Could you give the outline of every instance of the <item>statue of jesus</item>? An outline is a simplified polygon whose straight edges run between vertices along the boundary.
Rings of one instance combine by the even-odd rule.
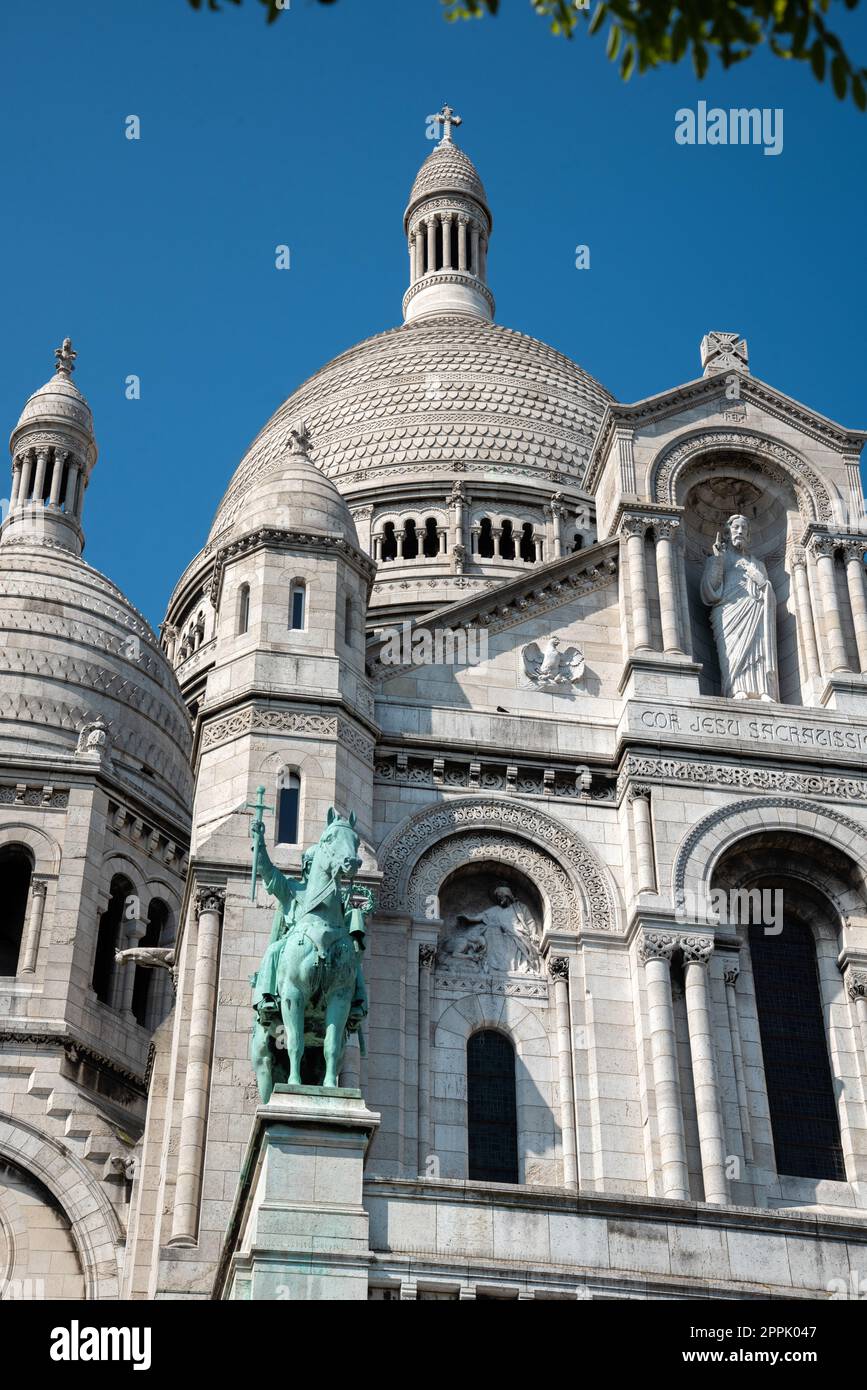
[[[717,533],[712,555],[707,560],[701,584],[701,598],[710,608],[711,624],[718,653],[722,680],[722,696],[737,700],[758,699],[768,702],[778,698],[776,659],[776,598],[764,563],[750,552],[750,522],[744,515],[732,515],[725,525],[725,540]]]

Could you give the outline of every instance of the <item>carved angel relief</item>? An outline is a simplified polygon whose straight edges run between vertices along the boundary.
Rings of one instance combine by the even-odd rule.
[[[522,649],[521,656],[525,684],[537,689],[562,694],[584,694],[585,659],[582,650],[576,646],[560,647],[560,638],[553,637],[541,646],[533,641]]]

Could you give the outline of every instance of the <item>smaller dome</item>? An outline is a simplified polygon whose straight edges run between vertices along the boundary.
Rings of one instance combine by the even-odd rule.
[[[261,474],[249,493],[230,533],[220,539],[238,538],[262,527],[273,527],[341,537],[355,546],[359,545],[355,524],[346,502],[334,483],[323,474],[306,454],[308,443],[306,433],[291,430],[289,448],[266,474]]]
[[[434,149],[421,166],[412,187],[407,208],[407,217],[419,202],[431,196],[450,194],[470,196],[489,212],[487,196],[479,174],[469,157],[449,139],[444,139]]]
[[[89,404],[70,378],[58,372],[27,400],[16,427],[16,432],[25,426],[52,422],[72,423],[88,435],[93,435],[93,418]]]

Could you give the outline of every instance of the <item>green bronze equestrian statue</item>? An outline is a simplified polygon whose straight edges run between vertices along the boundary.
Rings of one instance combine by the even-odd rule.
[[[301,1067],[306,1046],[323,1050],[325,1087],[337,1087],[348,1033],[358,1030],[368,1010],[361,956],[365,948],[366,918],[374,905],[371,892],[351,882],[360,865],[354,812],[345,820],[332,808],[328,811],[326,827],[317,844],[303,852],[301,880],[291,879],[272,864],[264,842],[265,827],[260,817],[253,822],[254,874],[258,871],[266,888],[278,901],[270,940],[258,972],[252,977],[255,1018],[251,1046],[251,1057],[262,1101],[266,1104],[276,1083],[302,1084]]]

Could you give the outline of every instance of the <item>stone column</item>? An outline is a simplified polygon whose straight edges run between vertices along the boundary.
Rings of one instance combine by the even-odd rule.
[[[841,624],[835,574],[835,552],[837,548],[833,538],[825,536],[814,536],[810,543],[816,562],[822,594],[830,672],[847,672],[849,668]]]
[[[737,1005],[736,984],[739,974],[739,966],[735,963],[725,965],[724,976],[726,991],[726,999],[733,1059],[733,1066],[737,1093],[744,1157],[747,1162],[753,1162],[753,1153],[750,1120],[743,1059],[742,1043]]]
[[[436,948],[431,944],[423,944],[419,946],[418,1019],[418,1172],[421,1177],[426,1174],[428,1161],[431,1151],[430,1110],[430,1047],[432,976],[436,958]]]
[[[12,484],[9,508],[10,512],[14,509],[17,503],[20,490],[22,471],[22,459],[16,458],[13,462]]]
[[[116,1006],[123,1014],[131,1014],[133,993],[136,973],[136,967],[130,968],[127,963],[125,968],[115,968],[115,978],[118,983],[116,995]],[[146,933],[146,925],[138,917],[128,918],[124,917],[123,922],[125,923],[123,949],[135,948]]]
[[[846,970],[844,978],[848,995],[854,1004],[858,1021],[861,1036],[862,1056],[861,1060],[862,1076],[867,1078],[867,969],[857,969],[850,966]]]
[[[467,228],[469,220],[467,216],[463,215],[459,215],[458,220],[458,269],[463,272],[467,271]]]
[[[796,545],[791,553],[798,625],[801,635],[808,677],[812,681],[819,680],[821,673],[807,572],[807,557],[804,548]]]
[[[436,267],[436,234],[437,220],[435,215],[431,215],[427,222],[427,274],[432,273]]]
[[[632,650],[648,650],[650,646],[650,630],[645,561],[645,545],[646,523],[641,517],[626,517],[622,525],[622,531],[626,538],[627,563],[632,607]]]
[[[443,269],[448,270],[452,268],[451,255],[451,232],[453,217],[452,213],[446,212],[441,215],[442,227],[443,261]]]
[[[645,933],[639,945],[639,958],[644,965],[647,994],[663,1196],[681,1200],[689,1200],[689,1184],[683,1118],[680,1097],[677,1053],[670,973],[670,964],[676,940],[675,936],[664,933]]]
[[[175,1194],[173,1223],[170,1244],[193,1244],[196,1237],[209,1091],[213,1025],[216,1000],[221,928],[226,893],[224,888],[200,886],[195,891],[195,910],[198,921],[194,973],[193,992]]]
[[[26,505],[28,500],[34,465],[34,461],[32,453],[28,449],[23,458],[21,464],[21,479],[18,497],[18,501],[19,505]]]
[[[864,554],[867,549],[867,540],[847,541],[844,547],[847,583],[849,594],[858,655],[860,672],[867,672],[867,597],[865,597]]]
[[[557,559],[562,557],[563,551],[563,524],[564,508],[553,499],[547,509],[549,519],[548,532],[550,538],[552,558]]]
[[[717,1074],[708,982],[708,969],[713,950],[713,941],[709,938],[686,937],[683,944],[685,976],[685,991],[705,1200],[708,1204],[728,1204],[729,1198],[726,1170],[726,1148]]]
[[[33,878],[30,887],[30,903],[26,926],[21,948],[18,974],[34,974],[37,959],[47,893],[47,881]]]
[[[33,491],[33,498],[34,502],[41,504],[47,466],[48,456],[47,448],[41,448],[37,453],[36,470]]]
[[[67,456],[65,452],[55,447],[49,502],[52,507],[57,507],[59,503],[61,483],[63,478],[64,464]]]
[[[453,487],[448,499],[448,503],[452,509],[452,549],[465,543],[464,538],[464,515],[465,493],[461,484],[457,483]]]
[[[548,962],[554,997],[558,1054],[558,1077],[560,1101],[560,1119],[564,1186],[570,1190],[578,1190],[577,1142],[572,1057],[569,991],[569,957],[555,957]]]
[[[678,611],[677,582],[674,551],[674,538],[680,524],[677,519],[664,519],[655,523],[657,572],[663,645],[664,652],[682,653]]]
[[[655,868],[651,808],[651,791],[648,785],[633,785],[628,790],[627,797],[632,809],[632,824],[636,853],[637,881],[635,893],[656,892],[657,888]]]
[[[473,223],[471,227],[471,271],[477,278],[479,275],[479,249],[480,235],[478,225]]]
[[[437,527],[438,549],[438,554],[442,555],[447,553],[447,529],[444,527]]]
[[[479,242],[479,266],[478,277],[484,282],[486,282],[487,259],[487,237],[481,236]]]

